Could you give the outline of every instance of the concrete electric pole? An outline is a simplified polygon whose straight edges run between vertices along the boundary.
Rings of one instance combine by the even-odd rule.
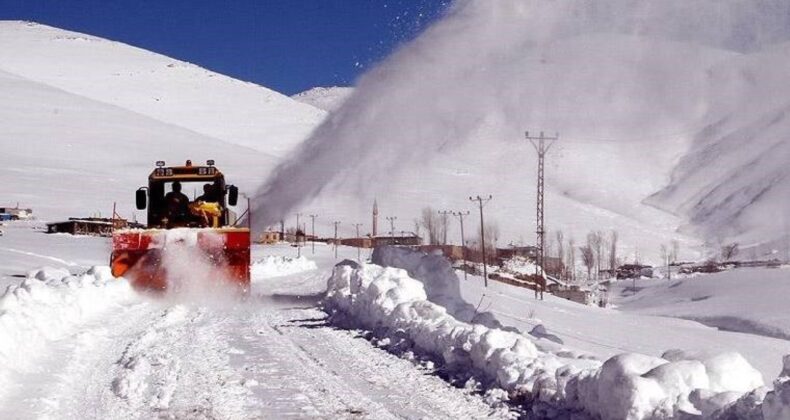
[[[363,223],[357,223],[353,225],[355,227],[356,231],[356,235],[357,241],[361,240],[360,235],[359,229],[362,224]],[[358,261],[361,262],[361,243],[357,243],[358,255]]]
[[[486,198],[479,196],[479,195],[475,197],[469,197],[470,201],[477,202],[479,207],[480,217],[481,241],[482,258],[483,262],[484,284],[486,288],[488,284],[487,267],[485,240],[484,220],[483,213],[483,209],[484,205],[488,203],[492,198],[491,194]]]
[[[338,225],[342,223],[339,221],[335,221],[333,222],[334,228],[334,241],[333,239],[334,245],[334,251],[335,259],[337,259],[338,243]]]
[[[315,231],[315,219],[319,216],[317,215],[313,214],[308,216],[311,218],[312,242],[311,240],[312,250],[312,254],[315,254],[315,238],[316,240]]]

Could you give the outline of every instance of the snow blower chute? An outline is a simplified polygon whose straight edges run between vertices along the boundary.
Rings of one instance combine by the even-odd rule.
[[[226,282],[244,292],[249,291],[250,275],[250,231],[248,227],[236,227],[236,214],[227,208],[236,205],[238,200],[238,189],[232,185],[226,185],[223,174],[214,166],[214,160],[209,160],[205,166],[194,166],[188,159],[184,166],[166,167],[164,161],[158,161],[148,180],[148,186],[139,188],[136,193],[136,207],[141,210],[147,209],[147,227],[143,229],[126,229],[113,231],[113,251],[110,259],[113,276],[127,278],[136,289],[162,291],[172,287],[168,273],[169,258],[185,258],[191,261],[180,261],[179,264],[211,267],[217,281]],[[190,200],[184,192],[194,192],[195,199]],[[171,252],[177,248],[185,252],[177,253]]]

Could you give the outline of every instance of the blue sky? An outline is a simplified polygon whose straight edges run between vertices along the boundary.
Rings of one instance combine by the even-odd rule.
[[[264,85],[287,94],[293,94],[314,86],[349,85],[370,66],[393,50],[400,43],[411,38],[445,10],[449,0],[307,0],[211,1],[189,0],[0,0],[0,20],[28,20],[124,42],[193,63],[230,76]]]

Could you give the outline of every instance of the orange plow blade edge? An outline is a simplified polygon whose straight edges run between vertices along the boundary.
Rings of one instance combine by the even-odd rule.
[[[111,257],[112,274],[116,277],[125,277],[136,290],[153,291],[166,291],[168,287],[168,271],[163,261],[169,247],[178,246],[193,247],[200,251],[198,255],[222,273],[221,280],[245,293],[249,291],[250,281],[250,233],[248,228],[238,228],[196,229],[185,228],[167,231],[158,229],[136,230],[120,230],[113,233],[113,251]]]

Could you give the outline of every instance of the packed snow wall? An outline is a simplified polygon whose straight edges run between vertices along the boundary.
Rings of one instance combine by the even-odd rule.
[[[452,375],[473,375],[485,389],[501,389],[525,404],[537,418],[565,418],[584,413],[595,418],[618,419],[727,418],[783,419],[790,410],[787,398],[790,368],[790,357],[784,358],[785,369],[774,383],[774,389],[763,386],[763,377],[739,353],[701,354],[679,350],[669,350],[659,357],[628,353],[615,356],[603,362],[578,356],[568,350],[557,354],[540,349],[527,335],[462,321],[452,315],[446,308],[431,301],[423,283],[412,278],[402,269],[346,262],[337,265],[328,283],[324,308],[330,315],[330,320],[340,325],[369,330],[396,352],[412,351],[438,361],[443,372]]]

